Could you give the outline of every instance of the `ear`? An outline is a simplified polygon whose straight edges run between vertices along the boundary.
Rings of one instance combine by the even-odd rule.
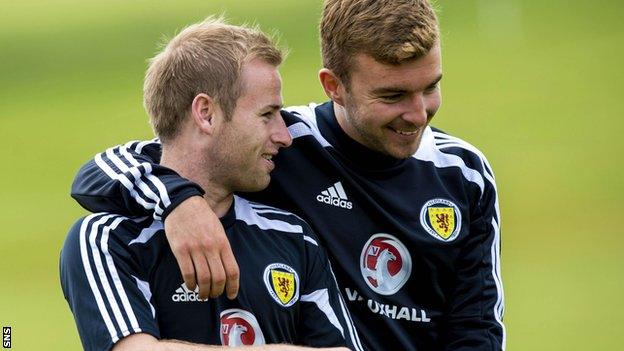
[[[328,98],[329,98],[336,103],[344,107],[344,103],[345,93],[346,93],[344,84],[341,81],[332,71],[326,68],[324,68],[319,71],[319,79],[322,86]]]
[[[213,98],[203,93],[196,95],[193,100],[190,112],[192,121],[203,133],[212,134],[215,126],[216,115],[219,111]]]

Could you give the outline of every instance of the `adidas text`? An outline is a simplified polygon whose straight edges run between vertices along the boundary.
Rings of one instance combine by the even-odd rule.
[[[348,199],[344,189],[341,182],[336,182],[331,186],[324,190],[316,197],[317,201],[334,206],[343,208],[348,209],[353,209],[353,204]]]
[[[200,299],[198,294],[194,293],[192,294],[174,294],[171,299],[175,302],[197,302],[195,301],[203,302],[209,300],[207,299]]]
[[[352,202],[344,200],[337,198],[333,198],[329,196],[324,196],[320,194],[316,196],[317,201],[335,206],[348,209],[352,209]]]
[[[209,299],[200,299],[197,291],[190,291],[184,284],[182,287],[178,288],[172,296],[172,301],[177,302],[204,302],[208,300]],[[198,290],[198,288],[195,289]]]

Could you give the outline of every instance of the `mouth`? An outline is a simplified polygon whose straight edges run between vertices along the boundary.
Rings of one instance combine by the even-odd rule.
[[[409,131],[411,130],[401,130],[390,127],[388,128],[399,135],[407,136],[411,136],[415,135],[419,132],[418,128],[417,130]]]
[[[272,171],[275,166],[273,161],[272,159],[275,154],[269,153],[265,153],[260,156],[265,160],[265,161],[268,165],[269,169],[269,172]]]

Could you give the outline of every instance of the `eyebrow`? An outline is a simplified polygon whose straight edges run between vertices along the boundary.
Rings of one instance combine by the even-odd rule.
[[[443,77],[443,74],[440,74],[432,83],[428,85],[428,88],[432,87],[439,83]]]
[[[266,105],[266,106],[261,109],[263,110],[281,110],[284,106],[283,104],[275,105],[277,104],[273,104],[269,105]]]
[[[402,93],[407,92],[407,89],[406,89],[402,87],[383,87],[372,90],[372,94],[379,95],[391,93]],[[426,89],[434,86],[440,82],[443,76],[441,73],[437,78],[432,81],[429,85],[427,85]]]

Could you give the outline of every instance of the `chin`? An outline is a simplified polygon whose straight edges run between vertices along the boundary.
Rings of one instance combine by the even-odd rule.
[[[260,175],[242,185],[238,191],[247,192],[256,192],[261,191],[268,187],[270,180],[270,176],[266,175]]]
[[[413,154],[414,153],[398,152],[392,152],[394,153],[389,153],[390,156],[397,159],[406,159],[412,156]]]
[[[386,150],[386,153],[391,156],[398,159],[404,159],[408,158],[412,156],[417,152],[419,145],[419,143],[414,146],[408,146],[398,147]]]

